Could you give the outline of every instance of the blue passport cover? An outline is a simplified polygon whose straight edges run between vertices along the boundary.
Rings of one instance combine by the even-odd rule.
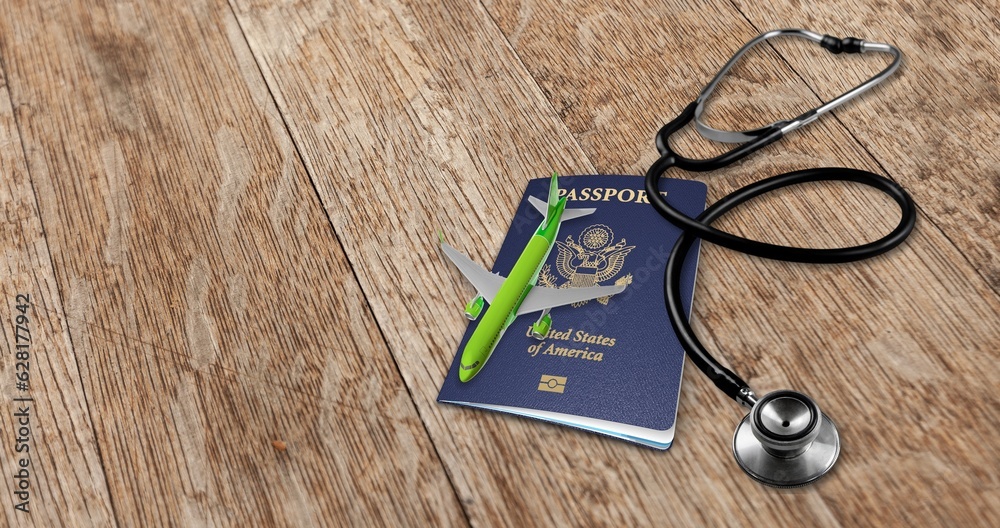
[[[562,222],[557,240],[540,274],[538,285],[553,287],[582,287],[598,285],[627,284],[626,289],[615,296],[551,309],[552,328],[543,342],[530,337],[530,326],[541,313],[523,314],[511,324],[481,372],[466,384],[458,380],[460,354],[478,322],[469,325],[438,396],[439,402],[490,408],[587,429],[666,449],[672,440],[685,353],[672,330],[663,301],[663,270],[668,256],[681,231],[661,217],[646,200],[643,176],[588,175],[559,177],[560,194],[567,196],[567,208],[596,208],[594,214]],[[544,217],[527,201],[529,195],[546,201],[550,178],[530,180],[491,271],[506,276]],[[663,178],[659,186],[669,202],[691,218],[701,213],[706,205],[707,187],[701,182]],[[689,316],[700,247],[696,244],[683,266],[681,285],[685,311]],[[645,441],[635,428],[669,432],[669,441]],[[626,425],[624,435],[612,424]]]

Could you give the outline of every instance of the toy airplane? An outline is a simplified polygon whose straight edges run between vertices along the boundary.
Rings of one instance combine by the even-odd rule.
[[[561,222],[591,214],[595,209],[565,209],[566,198],[558,198],[557,174],[553,174],[547,203],[529,195],[529,201],[545,218],[515,263],[508,277],[489,272],[452,247],[442,242],[444,252],[479,292],[465,307],[465,316],[475,321],[483,311],[484,303],[489,303],[483,318],[471,336],[462,354],[458,376],[463,383],[471,380],[483,367],[508,327],[519,315],[540,311],[541,315],[532,326],[532,336],[543,340],[551,327],[550,308],[613,295],[625,290],[623,285],[576,288],[553,288],[536,286],[539,274],[555,242]]]

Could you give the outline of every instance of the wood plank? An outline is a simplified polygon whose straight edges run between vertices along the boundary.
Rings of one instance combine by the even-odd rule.
[[[480,261],[490,262],[525,180],[550,172],[639,171],[653,159],[651,135],[670,113],[681,108],[749,30],[729,4],[571,7],[542,1],[490,6],[490,13],[451,1],[434,7],[393,2],[338,5],[336,9],[248,0],[235,2],[241,23],[337,229],[404,375],[473,522],[580,524],[733,524],[765,523],[807,525],[948,518],[982,522],[998,515],[989,505],[996,492],[995,476],[985,470],[998,456],[988,441],[1000,420],[991,406],[997,374],[977,369],[975,362],[1000,335],[994,324],[1000,304],[984,282],[964,279],[971,271],[956,248],[924,218],[914,238],[896,253],[858,266],[811,267],[769,263],[706,248],[699,285],[696,320],[713,347],[721,347],[762,390],[793,386],[811,392],[842,427],[845,457],[834,475],[816,487],[784,493],[756,486],[742,476],[731,459],[728,442],[738,413],[693,369],[686,373],[677,445],[666,455],[585,434],[523,420],[435,405],[434,399],[464,325],[456,313],[470,290],[435,252],[432,230],[441,226],[452,241]],[[723,224],[752,236],[830,244],[865,237],[893,222],[880,197],[860,189],[819,186],[754,203]],[[713,195],[771,172],[831,163],[878,168],[836,124],[823,123],[710,180]],[[716,34],[692,65],[690,38]],[[773,67],[753,67],[743,73],[774,78],[789,72]],[[516,48],[516,56],[490,24],[491,14]],[[703,155],[708,148],[687,139],[681,145]],[[850,214],[823,202],[848,203]],[[800,226],[821,230],[811,241]],[[540,94],[519,61],[540,83]],[[978,333],[978,342],[968,342],[969,328]],[[794,93],[810,94],[801,82]]]
[[[722,349],[761,387],[778,388],[790,385],[812,392],[838,421],[845,439],[844,459],[833,478],[795,494],[813,507],[809,524],[881,524],[896,520],[996,524],[1000,511],[997,478],[982,468],[1000,466],[1000,453],[990,439],[998,428],[997,371],[979,367],[1000,340],[996,326],[998,299],[950,240],[951,233],[938,231],[936,209],[925,207],[916,232],[901,250],[860,265],[823,267],[765,263],[709,248],[703,256],[695,316]],[[651,159],[633,158],[662,122],[692,99],[733,51],[758,32],[724,3],[685,5],[689,13],[701,13],[698,21],[656,1],[568,9],[545,1],[492,5],[489,10],[600,170],[642,171]],[[720,224],[760,239],[827,246],[870,238],[892,226],[891,204],[869,192],[820,186],[767,196]],[[736,70],[713,110],[716,123],[758,126],[811,106],[816,97],[772,51],[763,49]],[[713,197],[767,174],[819,165],[857,166],[881,173],[880,167],[837,122],[826,119],[734,167],[706,177]],[[895,83],[855,107],[875,111],[851,113],[852,129],[895,131],[885,126],[884,101],[908,99]],[[790,497],[751,486],[742,499],[754,507],[754,522],[777,522],[792,507]],[[904,168],[889,173],[911,187],[919,203],[929,189],[918,184],[912,170]],[[719,152],[690,134],[678,145],[697,156]],[[833,63],[804,63],[832,78],[839,71]],[[551,39],[551,27],[565,28],[578,39]],[[699,376],[686,392],[713,389]],[[706,411],[682,404],[682,420]],[[855,78],[874,68],[872,59],[855,69]],[[959,205],[945,196],[934,196],[943,207]],[[983,251],[996,253],[996,247],[982,241]],[[663,101],[650,112],[648,101]],[[666,75],[670,84],[653,80]]]
[[[1000,154],[996,147],[1000,139],[1000,73],[995,62],[1000,49],[1000,3],[959,1],[927,5],[904,0],[892,8],[847,1],[825,2],[821,5],[801,5],[797,2],[772,2],[764,9],[752,3],[737,0],[733,3],[758,27],[770,27],[783,22],[782,13],[792,13],[810,20],[827,21],[822,30],[894,43],[905,53],[902,71],[876,96],[837,112],[846,127],[863,143],[883,168],[908,187],[921,207],[995,290],[1000,292],[1000,208]],[[868,74],[870,61],[826,59],[818,68],[812,50],[801,46],[782,46],[781,53],[810,87],[826,100],[842,87]]]
[[[26,169],[22,146],[5,80],[6,75],[0,62],[0,195],[0,207],[4,220],[0,238],[0,315],[3,321],[2,359],[0,363],[0,430],[4,435],[0,452],[0,467],[4,476],[2,517],[6,526],[67,526],[82,522],[104,526],[114,525],[113,510],[85,393],[81,387],[76,352],[71,342],[55,277],[30,178]],[[27,390],[18,390],[15,381],[17,356],[16,321],[17,315],[26,315],[29,335]],[[14,476],[22,470],[19,462],[27,458],[28,486],[27,514],[16,509],[15,491],[22,491]],[[21,417],[14,417],[26,404],[30,431],[27,443],[18,443]],[[19,294],[29,295],[30,307],[24,313],[16,308]],[[31,402],[15,402],[14,398],[33,398]],[[28,451],[18,450],[26,445]]]
[[[16,104],[59,284],[66,296],[68,318],[118,520],[123,525],[331,525],[343,523],[454,525],[466,520],[324,212],[296,154],[229,6],[223,2],[6,2],[0,28],[0,46]]]
[[[236,2],[237,15],[327,207],[419,408],[473,524],[519,525],[651,521],[626,498],[639,493],[640,481],[609,471],[624,446],[555,427],[435,404],[437,392],[464,326],[459,305],[470,291],[436,251],[434,230],[441,227],[449,239],[481,261],[489,262],[506,229],[508,212],[519,198],[526,179],[586,161],[494,29],[482,9],[462,3],[342,3],[333,8],[265,2]],[[653,462],[652,453],[627,447],[632,456]],[[590,499],[590,508],[579,508],[581,495]]]

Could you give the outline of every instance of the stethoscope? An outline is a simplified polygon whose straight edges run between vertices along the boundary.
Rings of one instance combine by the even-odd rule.
[[[733,441],[733,451],[737,462],[744,471],[759,482],[775,487],[794,487],[809,483],[829,472],[839,456],[840,444],[838,429],[811,398],[799,392],[787,390],[772,392],[758,399],[746,381],[722,365],[706,350],[692,330],[684,313],[680,290],[681,265],[697,237],[742,253],[776,260],[809,263],[839,263],[860,260],[881,254],[899,245],[914,228],[916,213],[912,199],[900,186],[886,178],[863,170],[843,168],[816,168],[786,173],[759,181],[735,191],[709,207],[696,218],[686,217],[657,192],[661,176],[672,167],[688,171],[708,171],[723,168],[758,150],[865,92],[889,77],[900,66],[901,52],[892,45],[851,38],[840,39],[800,29],[781,29],[764,33],[746,43],[722,68],[696,99],[673,120],[661,128],[656,137],[656,145],[661,156],[647,170],[645,185],[651,204],[666,219],[683,230],[668,259],[664,277],[664,295],[670,319],[676,333],[692,362],[726,394],[751,410],[737,426]],[[855,53],[878,52],[892,55],[892,62],[884,70],[838,97],[791,120],[779,121],[758,129],[743,131],[722,131],[707,126],[701,120],[706,102],[723,77],[746,52],[763,41],[782,36],[798,37],[814,42],[833,53]],[[887,194],[899,204],[902,213],[899,225],[884,237],[874,242],[846,248],[816,249],[776,245],[734,235],[711,227],[712,222],[739,204],[773,190],[797,184],[818,181],[847,181],[867,185]],[[669,144],[670,136],[693,121],[698,132],[707,139],[740,145],[721,155],[710,159],[689,159],[675,152]]]

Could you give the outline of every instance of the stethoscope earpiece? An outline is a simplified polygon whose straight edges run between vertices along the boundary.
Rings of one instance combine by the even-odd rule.
[[[823,413],[812,399],[799,392],[784,390],[770,393],[756,402],[749,413],[739,424],[734,435],[733,450],[737,462],[746,473],[759,482],[773,487],[796,487],[810,483],[826,474],[834,465],[839,455],[840,447],[839,435],[836,425]]]

